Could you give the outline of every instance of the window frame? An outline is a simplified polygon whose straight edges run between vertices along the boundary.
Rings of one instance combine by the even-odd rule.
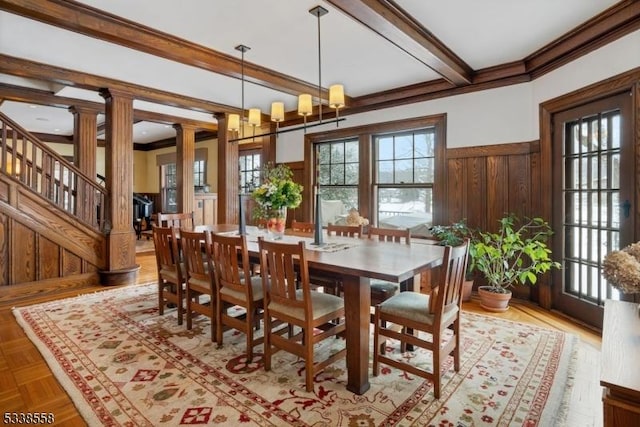
[[[434,128],[434,173],[433,196],[433,212],[432,219],[433,223],[440,223],[444,220],[446,179],[446,113],[400,120],[332,130],[305,135],[304,160],[305,180],[303,194],[303,215],[306,220],[311,221],[313,217],[314,207],[314,200],[313,196],[317,178],[316,173],[316,157],[315,145],[327,142],[357,138],[359,142],[359,154],[360,158],[358,199],[360,215],[372,220],[377,208],[375,204],[374,166],[374,157],[373,136],[378,135],[402,132],[407,132],[430,127]]]

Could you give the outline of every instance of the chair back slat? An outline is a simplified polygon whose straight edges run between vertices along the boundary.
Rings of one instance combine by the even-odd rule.
[[[315,229],[315,224],[312,222],[303,222],[297,221],[294,219],[291,224],[291,228],[293,231],[307,233],[313,233]]]
[[[361,238],[363,235],[363,225],[336,225],[328,222],[327,229],[327,234],[331,236],[332,235],[348,237],[356,237]]]
[[[269,286],[269,302],[286,305],[295,308],[305,309],[307,313],[311,313],[310,288],[308,274],[308,268],[305,253],[305,243],[302,241],[295,244],[282,243],[269,241],[259,238],[259,242],[261,266],[261,272],[265,286]],[[298,294],[298,282],[302,285],[302,292]]]
[[[456,306],[460,306],[462,297],[462,284],[464,280],[468,258],[469,246],[469,240],[467,237],[462,245],[456,247],[446,246],[441,271],[439,289],[435,309],[436,315],[447,312]]]
[[[194,212],[188,213],[158,213],[157,216],[158,225],[162,227],[173,227],[185,230],[193,231],[195,229],[194,216]]]
[[[225,287],[246,294],[246,301],[253,301],[253,292],[250,282],[250,265],[246,240],[246,236],[231,236],[209,232],[211,247],[211,256],[213,260],[214,267],[219,290]]]
[[[213,272],[208,242],[209,238],[205,232],[194,232],[183,230],[180,233],[180,240],[182,248],[182,254],[187,273],[187,281],[191,278],[202,280],[211,280],[210,272]]]
[[[180,267],[179,263],[180,257],[180,253],[178,245],[178,237],[175,229],[171,227],[159,227],[153,224],[152,232],[158,269],[159,271],[162,269],[166,269],[179,271]]]
[[[408,245],[411,243],[411,233],[410,229],[392,229],[386,228],[370,227],[368,233],[369,239],[376,239],[380,241],[394,242],[399,243],[404,243]]]

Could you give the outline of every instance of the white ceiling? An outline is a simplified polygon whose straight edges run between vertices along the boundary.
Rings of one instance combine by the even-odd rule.
[[[330,11],[321,20],[322,64],[322,87],[338,82],[344,84],[347,95],[355,97],[440,78],[438,74],[388,41],[324,1],[314,0],[135,0],[84,0],[85,4],[239,58],[240,54],[233,48],[240,43],[250,46],[244,60],[314,84],[318,84],[317,18],[307,11],[318,4]],[[474,70],[522,59],[614,4],[616,0],[396,0],[397,4],[410,14]],[[0,53],[150,87],[203,100],[241,107],[241,84],[238,80],[89,37],[6,12],[0,12]],[[1,111],[30,131],[64,135],[70,135],[73,130],[73,116],[64,109],[40,106],[35,109],[23,103],[5,101],[0,107]],[[271,101],[284,100],[287,111],[295,109],[296,97],[261,86],[247,83],[245,87],[245,108],[258,106],[267,114]],[[95,92],[14,77],[0,74],[0,83],[50,90],[61,96],[104,102]],[[142,143],[175,136],[174,128],[142,122],[134,125],[134,142]],[[135,108],[216,123],[209,114],[136,101]]]

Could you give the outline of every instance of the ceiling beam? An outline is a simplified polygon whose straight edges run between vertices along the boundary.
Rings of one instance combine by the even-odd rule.
[[[390,0],[326,0],[350,17],[364,25],[425,65],[442,76],[446,80],[457,86],[464,85],[471,83],[474,71],[460,58],[415,19],[394,2]]]
[[[160,57],[237,79],[241,78],[241,60],[235,57],[151,28],[78,2],[61,0],[50,0],[46,2],[39,0],[0,0],[0,9],[51,25]],[[244,61],[244,76],[246,81],[296,96],[301,93],[317,93],[317,84],[313,84],[255,64]],[[325,88],[323,97],[328,98],[328,92]]]
[[[209,113],[239,113],[239,108],[151,88],[122,81],[37,62],[0,53],[0,73],[46,81],[51,81],[67,86],[71,86],[94,91],[98,91],[103,88],[115,89],[131,94],[135,99],[197,111]]]
[[[51,92],[43,90],[22,87],[0,83],[0,97],[10,101],[28,103],[60,108],[67,108],[71,106],[81,107],[98,111],[104,113],[104,104],[96,102],[58,96]],[[191,125],[200,130],[207,130],[217,132],[218,127],[216,123],[190,119],[188,118],[143,110],[135,109],[133,114],[135,122],[144,121],[165,124],[186,124]]]
[[[640,0],[625,0],[619,2],[535,52],[523,59],[527,70],[533,78],[537,78],[592,51],[640,28]]]

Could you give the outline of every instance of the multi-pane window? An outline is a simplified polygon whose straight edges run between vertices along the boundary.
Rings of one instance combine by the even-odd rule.
[[[375,164],[375,176],[374,183],[376,190],[375,199],[377,222],[381,227],[402,228],[413,228],[420,224],[424,229],[425,234],[432,222],[435,155],[435,128],[428,128],[414,131],[374,136]],[[421,230],[414,230],[419,235]]]
[[[206,171],[205,167],[206,163],[204,160],[196,160],[194,163],[194,186],[198,187],[202,187],[206,185]]]
[[[176,163],[171,163],[162,166],[162,188],[163,212],[173,213],[177,212],[177,182]]]
[[[260,175],[262,163],[261,162],[261,155],[258,149],[254,151],[249,151],[239,154],[239,179],[240,193],[243,194],[250,193],[261,184],[261,179]]]
[[[318,173],[317,182],[321,199],[323,225],[330,223],[339,223],[347,214],[350,208],[358,208],[359,164],[359,144],[358,139],[341,140],[317,144],[316,150]]]

